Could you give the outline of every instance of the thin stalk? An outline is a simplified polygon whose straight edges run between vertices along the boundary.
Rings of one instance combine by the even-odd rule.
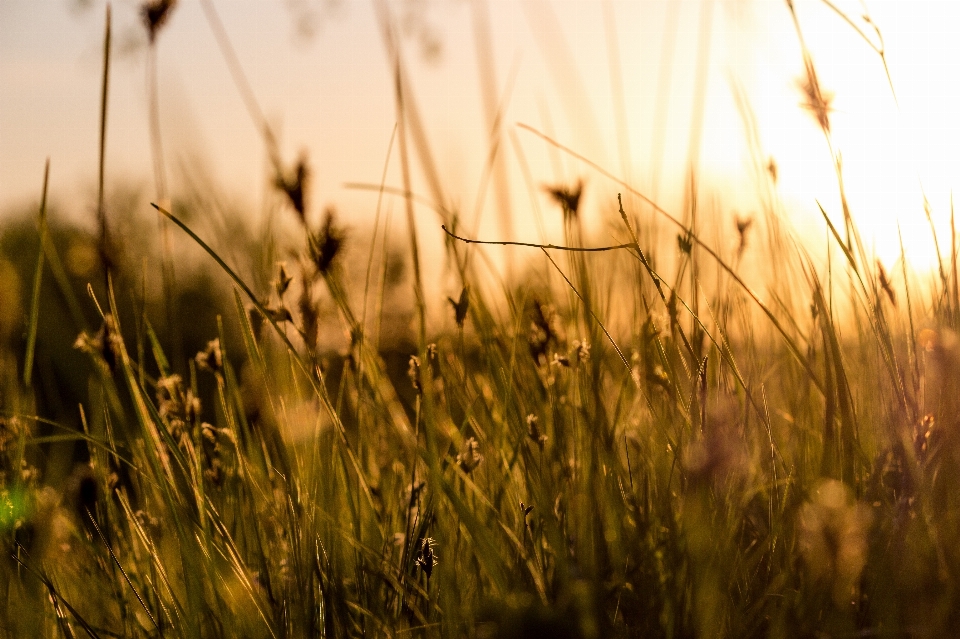
[[[39,305],[44,259],[44,245],[47,240],[48,233],[46,215],[46,208],[50,162],[48,157],[45,167],[41,202],[38,217],[38,227],[40,238],[37,261],[34,275],[29,319],[27,329],[27,343],[25,357],[23,378],[25,385],[30,386],[31,382],[38,323],[39,317]]]

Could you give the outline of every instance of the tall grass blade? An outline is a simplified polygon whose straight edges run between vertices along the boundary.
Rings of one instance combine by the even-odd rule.
[[[38,229],[40,237],[37,260],[33,281],[30,306],[30,312],[27,327],[27,335],[23,379],[26,386],[31,386],[32,372],[37,335],[37,328],[39,319],[41,286],[44,262],[44,245],[46,241],[47,233],[46,205],[47,201],[50,161],[48,157],[45,166],[41,202],[38,217]]]

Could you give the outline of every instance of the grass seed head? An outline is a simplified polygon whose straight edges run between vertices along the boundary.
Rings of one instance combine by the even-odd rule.
[[[469,287],[465,284],[457,301],[449,297],[447,299],[453,308],[456,322],[459,327],[463,327],[469,307]]]
[[[195,360],[200,369],[215,373],[221,372],[223,365],[222,353],[219,338],[207,342],[206,348],[196,354]]]
[[[284,193],[303,225],[306,226],[306,197],[310,179],[310,172],[305,155],[302,155],[288,176],[279,169],[274,181],[274,186]]]
[[[798,83],[804,99],[800,105],[811,113],[824,133],[830,134],[830,115],[833,110],[832,105],[834,94],[823,89],[819,81],[813,61],[809,56],[804,55],[805,71],[803,78]]]
[[[151,43],[155,42],[156,37],[159,32],[167,22],[171,14],[177,3],[177,0],[149,0],[141,5],[140,12],[142,20],[148,32],[149,39]]]
[[[577,218],[579,213],[579,207],[583,189],[583,185],[582,181],[578,181],[575,187],[556,186],[554,187],[544,187],[547,193],[551,196],[554,201],[560,205],[563,212],[564,220],[569,221]]]
[[[344,230],[335,224],[335,212],[331,209],[327,209],[321,229],[317,232],[309,235],[309,250],[310,258],[316,268],[317,272],[322,275],[327,273],[333,264],[335,259],[341,251],[345,236]]]
[[[117,330],[115,321],[112,315],[108,313],[104,316],[104,320],[97,334],[91,337],[88,333],[82,332],[74,343],[74,347],[99,359],[111,372],[115,370],[119,356],[122,351],[122,338]]]
[[[293,279],[287,272],[285,262],[278,262],[278,277],[275,283],[275,287],[278,297],[282,298],[288,289]]]

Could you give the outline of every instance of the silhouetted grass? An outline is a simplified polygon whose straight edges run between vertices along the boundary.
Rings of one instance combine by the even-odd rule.
[[[544,254],[543,269],[504,283],[490,277],[479,238],[467,237],[442,202],[438,173],[427,177],[447,233],[443,266],[457,277],[456,289],[428,300],[439,266],[425,266],[412,222],[416,200],[406,167],[402,189],[379,185],[380,196],[404,198],[410,231],[404,272],[385,233],[367,247],[329,211],[318,227],[310,222],[306,160],[287,174],[265,124],[278,215],[288,215],[294,231],[236,229],[210,214],[212,194],[197,193],[154,206],[192,248],[177,260],[177,284],[158,293],[140,260],[165,262],[170,255],[110,250],[108,227],[137,214],[109,202],[101,185],[95,234],[51,224],[44,195],[37,227],[9,225],[0,241],[0,632],[9,637],[301,637],[306,636],[643,637],[949,636],[960,621],[960,325],[955,236],[929,290],[911,285],[905,255],[898,272],[883,270],[865,248],[844,201],[843,230],[823,211],[835,248],[824,268],[783,231],[772,196],[755,219],[736,219],[714,240],[702,222],[714,213],[700,200],[693,172],[685,210],[676,217],[627,183],[609,227],[620,243],[598,251],[581,224],[583,184],[546,186],[554,215],[563,221],[565,246],[511,246]],[[428,152],[398,51],[388,45],[395,73],[400,162]],[[804,51],[804,94],[818,126],[829,139],[829,95],[818,83],[812,57]],[[742,269],[749,253],[775,276],[760,293]],[[667,249],[650,229],[650,214],[672,226]],[[770,191],[776,190],[776,164],[755,157]],[[542,140],[585,163],[590,161],[539,132]],[[380,4],[382,28],[391,43],[389,6]],[[841,192],[843,167],[833,155]],[[260,113],[244,83],[251,113]]]

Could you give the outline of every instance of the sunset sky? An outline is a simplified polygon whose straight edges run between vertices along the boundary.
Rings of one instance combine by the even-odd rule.
[[[481,232],[498,234],[496,196],[479,197],[490,138],[484,100],[503,107],[503,151],[515,234],[538,238],[518,157],[519,147],[537,185],[587,178],[589,207],[612,206],[607,196],[617,188],[568,157],[557,156],[517,122],[544,131],[679,213],[679,187],[692,152],[723,210],[749,215],[757,201],[744,128],[733,94],[741,90],[755,116],[764,153],[778,164],[779,192],[797,228],[822,233],[815,202],[839,217],[837,190],[826,143],[798,90],[803,67],[797,35],[785,3],[775,0],[580,1],[561,0],[388,0],[391,18],[403,30],[403,58],[448,205],[461,211],[470,226],[482,210]],[[834,1],[876,43],[864,11],[883,33],[896,102],[879,59],[859,35],[821,0],[795,0],[798,17],[824,87],[835,95],[832,125],[835,147],[842,155],[853,212],[880,256],[890,262],[898,255],[898,220],[915,266],[930,262],[932,244],[923,211],[922,184],[940,229],[948,229],[950,193],[960,179],[960,127],[956,116],[960,86],[960,12],[955,1]],[[396,117],[391,65],[373,2],[366,0],[213,0],[258,103],[280,139],[283,160],[291,165],[304,150],[315,173],[312,212],[332,204],[356,221],[371,220],[376,195],[343,188],[347,182],[379,183]],[[96,177],[105,3],[99,0],[0,0],[0,210],[4,216],[36,204],[46,159],[51,160],[51,192],[62,213],[81,220],[90,210]],[[158,40],[160,110],[165,162],[174,198],[190,181],[209,180],[223,196],[257,213],[268,183],[265,147],[233,81],[199,0],[181,0]],[[133,185],[154,194],[147,106],[146,37],[138,19],[138,1],[112,2],[114,26],[106,175],[109,185]],[[477,45],[484,13],[489,19],[492,59]],[[393,154],[387,182],[400,186],[399,164]],[[414,189],[430,195],[420,171]],[[481,89],[486,76],[495,95]],[[699,127],[700,145],[690,142]]]

